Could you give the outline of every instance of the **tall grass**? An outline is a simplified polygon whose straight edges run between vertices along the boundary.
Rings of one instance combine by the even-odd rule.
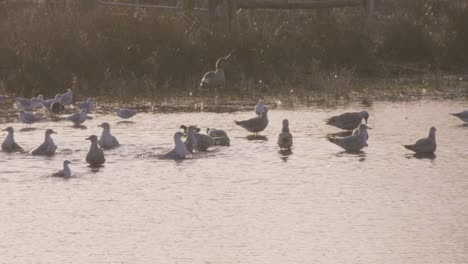
[[[434,0],[403,0],[387,1],[381,0],[377,6],[377,12],[371,34],[364,32],[363,27],[366,18],[364,10],[357,8],[322,11],[271,11],[250,13],[245,11],[239,15],[242,30],[234,37],[225,33],[222,25],[210,30],[206,16],[173,16],[150,10],[117,8],[95,10],[2,3],[0,18],[0,89],[20,95],[28,96],[40,93],[51,96],[65,88],[72,87],[89,95],[116,94],[125,97],[138,95],[153,96],[186,92],[195,88],[204,72],[212,68],[217,58],[236,49],[233,59],[226,68],[229,84],[234,90],[257,89],[291,89],[285,83],[307,89],[327,89],[327,84],[338,76],[375,77],[400,73],[413,68],[411,72],[441,70],[450,72],[466,70],[468,65],[468,5],[462,1],[439,2]]]

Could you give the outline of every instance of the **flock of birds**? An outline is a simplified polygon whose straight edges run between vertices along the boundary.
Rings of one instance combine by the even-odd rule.
[[[194,151],[203,152],[214,146],[230,146],[230,141],[226,131],[219,129],[207,129],[207,134],[200,134],[200,128],[192,125],[188,126],[183,125],[179,127],[185,132],[178,131],[174,135],[174,148],[168,152],[160,154],[158,157],[162,159],[182,159],[189,158]],[[370,114],[365,111],[344,113],[327,119],[326,124],[351,132],[349,136],[340,137],[336,136],[327,137],[329,141],[349,152],[358,152],[368,146],[367,141],[369,137],[367,122]],[[42,95],[30,99],[26,98],[16,98],[16,107],[19,111],[19,121],[29,125],[45,119],[27,111],[44,108],[52,114],[59,114],[63,112],[66,106],[71,105],[73,100],[73,91],[69,89],[65,94],[57,94],[54,98],[45,100]],[[103,129],[101,136],[92,135],[87,138],[90,142],[90,148],[84,160],[92,167],[100,167],[106,162],[105,155],[103,150],[118,147],[121,143],[110,133],[110,124],[105,122],[98,126]],[[268,125],[268,109],[261,98],[254,109],[256,117],[241,121],[235,121],[235,124],[254,134],[254,136],[266,129]],[[215,88],[225,84],[224,65],[233,54],[220,58],[216,63],[216,70],[208,72],[204,75],[200,84],[200,90]],[[404,145],[405,148],[414,152],[418,155],[424,155],[433,154],[436,150],[436,127],[431,127],[428,137],[421,139],[410,145]],[[71,121],[75,126],[79,126],[89,118],[87,114],[94,109],[94,100],[90,98],[85,101],[75,103],[74,107],[80,111],[66,117],[65,119]],[[30,151],[30,155],[41,155],[50,156],[56,153],[57,148],[51,136],[57,133],[51,129],[46,129],[43,143]],[[278,136],[277,144],[281,150],[290,151],[293,145],[293,137],[289,129],[289,121],[285,118],[282,122],[282,129]],[[1,146],[3,152],[16,152],[23,151],[22,147],[17,144],[14,138],[14,130],[11,126],[2,130],[8,133]],[[64,160],[62,169],[51,175],[57,177],[71,177],[70,161]],[[130,118],[138,113],[134,109],[115,109],[116,115],[124,119]],[[453,115],[468,123],[468,110]],[[0,104],[9,97],[0,95]]]

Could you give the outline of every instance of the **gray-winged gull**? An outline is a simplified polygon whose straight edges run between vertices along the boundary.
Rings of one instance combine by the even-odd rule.
[[[136,110],[129,109],[125,108],[121,109],[115,109],[114,111],[118,117],[125,119],[128,119],[132,117],[138,113]]]
[[[20,122],[24,123],[29,125],[44,119],[44,118],[37,116],[32,113],[24,111],[25,110],[20,110],[19,113],[19,118]]]
[[[65,105],[69,105],[72,103],[73,95],[73,91],[71,89],[67,89],[69,90],[66,93],[62,94],[61,95],[61,104]]]
[[[433,154],[436,150],[437,145],[436,144],[436,139],[435,137],[436,129],[435,127],[431,127],[429,132],[429,136],[426,138],[424,138],[417,140],[415,144],[411,145],[403,145],[405,148],[414,152],[417,154]]]
[[[369,116],[369,115],[367,111],[362,111],[360,112],[352,112],[344,113],[340,115],[331,117],[330,119],[326,120],[326,124],[334,126],[345,130],[353,130],[359,127],[359,126],[362,122],[362,119],[364,119],[367,125],[367,123]]]
[[[33,110],[41,107],[42,105],[42,104],[38,98],[32,97],[34,98],[29,99],[25,98],[17,98],[16,101],[17,102],[16,106],[18,109],[27,110]]]
[[[213,139],[214,145],[219,146],[230,146],[230,140],[227,134],[224,130],[218,129],[213,129],[207,128],[207,134]]]
[[[14,130],[12,127],[8,127],[2,130],[8,132],[7,136],[3,142],[1,146],[2,150],[6,152],[11,152],[22,151],[23,149],[15,142],[14,137]]]
[[[45,132],[45,138],[43,143],[39,146],[30,151],[30,154],[35,155],[44,155],[49,156],[54,155],[57,148],[52,138],[51,137],[52,134],[58,134],[51,129],[47,129]]]
[[[182,140],[183,133],[181,132],[176,132],[174,135],[174,144],[175,144],[174,148],[170,151],[166,153],[160,155],[160,158],[165,159],[184,159],[190,156],[190,154],[187,149],[186,146]]]
[[[278,136],[278,141],[277,143],[281,150],[282,149],[286,149],[290,150],[293,144],[293,138],[291,133],[290,132],[289,127],[289,123],[288,119],[284,119],[282,123],[282,130],[281,132]]]
[[[109,123],[105,122],[97,126],[103,128],[103,130],[98,142],[101,148],[106,149],[110,149],[119,146],[119,142],[118,141],[110,132],[110,127]]]
[[[75,125],[79,125],[86,121],[87,117],[87,110],[85,109],[81,109],[80,112],[73,114],[67,117],[66,119],[72,121]]]
[[[42,100],[41,102],[42,106],[48,110],[50,110],[52,105],[55,102],[59,102],[60,104],[61,99],[61,95],[59,94],[57,94],[54,98],[46,100]]]
[[[328,140],[344,149],[349,152],[356,152],[360,151],[364,147],[368,146],[367,141],[368,136],[367,131],[368,127],[364,124],[360,124],[359,127],[359,134],[344,137],[328,138]]]
[[[242,127],[250,132],[254,133],[254,135],[257,135],[257,133],[262,131],[267,127],[268,123],[268,118],[267,114],[268,110],[266,107],[265,110],[260,116],[246,120],[242,121],[235,121],[235,124]]]
[[[71,171],[69,167],[69,164],[71,164],[71,162],[67,160],[66,159],[63,163],[63,169],[57,171],[50,176],[55,177],[60,177],[67,178],[71,177]]]
[[[106,159],[105,159],[103,150],[99,147],[98,143],[98,139],[96,135],[92,135],[85,139],[91,141],[91,143],[90,148],[87,154],[86,158],[86,162],[90,164],[90,166],[94,167],[98,167],[105,163]]]
[[[451,115],[458,117],[458,118],[464,122],[468,122],[468,110],[463,111],[458,113],[452,113]]]
[[[94,106],[94,100],[93,98],[89,98],[85,101],[75,103],[75,107],[79,109],[79,110],[84,109],[86,109],[88,113],[92,110],[93,110]]]
[[[261,115],[262,112],[266,110],[265,109],[264,100],[260,99],[257,105],[255,106],[254,110],[257,115]]]

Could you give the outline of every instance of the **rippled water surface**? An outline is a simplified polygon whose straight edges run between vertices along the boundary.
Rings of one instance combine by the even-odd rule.
[[[393,103],[377,102],[370,107],[354,104],[333,108],[312,107],[291,109],[273,109],[269,112],[270,124],[262,134],[269,140],[246,140],[248,133],[231,122],[252,117],[253,112],[205,113],[140,114],[133,118],[134,124],[116,124],[119,120],[113,115],[96,115],[85,123],[87,129],[75,129],[67,121],[33,124],[37,131],[15,132],[17,143],[29,149],[42,142],[44,129],[51,128],[59,133],[53,136],[61,152],[52,158],[0,153],[0,263],[243,263],[328,263],[381,263],[468,263],[468,128],[448,113],[467,109],[467,101],[421,101],[408,103]],[[218,147],[181,162],[155,159],[153,155],[172,148],[172,136],[180,124],[196,124],[202,128],[213,127],[225,129],[231,137],[231,147]],[[359,155],[347,154],[325,139],[325,134],[340,131],[324,124],[323,119],[338,113],[364,108],[370,113],[369,146]],[[89,142],[84,140],[89,134],[101,134],[97,125],[104,121],[111,123],[113,133],[123,145],[106,153],[107,163],[98,172],[92,172],[84,161]],[[430,126],[437,127],[438,150],[434,159],[417,159],[401,146],[427,136]],[[288,118],[294,138],[294,152],[286,158],[279,154],[276,139],[283,118]],[[64,159],[72,160],[71,168],[75,177],[67,180],[46,177],[60,167]],[[3,123],[1,128],[11,125],[18,130],[25,126],[18,123]]]

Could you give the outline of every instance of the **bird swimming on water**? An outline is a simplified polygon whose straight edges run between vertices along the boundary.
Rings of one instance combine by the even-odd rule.
[[[97,126],[103,128],[103,130],[98,142],[101,148],[105,149],[109,149],[114,148],[119,146],[119,142],[118,141],[110,132],[110,124],[106,122],[105,122]]]
[[[267,117],[268,110],[269,109],[265,108],[264,112],[261,113],[261,115],[247,120],[241,121],[235,121],[235,124],[242,127],[248,131],[254,133],[254,135],[257,135],[257,133],[263,131],[268,125],[268,115]]]
[[[1,145],[2,151],[9,152],[13,152],[22,151],[23,149],[15,142],[14,137],[14,130],[12,127],[8,127],[2,130],[8,132],[7,136]]]
[[[284,119],[282,123],[282,130],[280,134],[278,135],[278,139],[277,143],[280,148],[281,149],[285,149],[290,150],[293,144],[293,138],[291,133],[290,132],[289,127],[289,123],[288,119]]]
[[[362,111],[360,112],[352,112],[344,113],[340,115],[331,117],[327,121],[326,119],[326,124],[334,126],[341,129],[348,130],[353,130],[359,127],[359,126],[364,118],[366,125],[369,117],[369,115],[367,111]]]
[[[67,117],[66,119],[72,121],[76,126],[81,124],[86,121],[87,117],[87,110],[85,109],[81,109],[80,112],[73,114]]]
[[[177,131],[174,135],[174,144],[175,144],[174,148],[170,151],[161,155],[160,154],[160,158],[165,159],[177,159],[175,160],[185,159],[190,156],[190,154],[187,149],[186,146],[182,140],[183,132]]]
[[[66,159],[63,163],[63,169],[57,171],[50,176],[54,177],[58,177],[67,178],[71,177],[71,171],[69,165],[71,162],[67,160]]]
[[[39,121],[43,120],[44,118],[37,116],[32,113],[24,111],[25,110],[20,110],[19,113],[19,119],[21,123],[27,124],[29,125]]]
[[[418,154],[424,155],[425,154],[433,154],[436,150],[437,146],[436,143],[435,132],[436,134],[436,129],[435,127],[431,127],[429,132],[429,136],[426,138],[424,138],[417,140],[415,144],[409,145],[403,145],[406,149],[410,150]]]
[[[360,124],[359,127],[359,133],[354,135],[352,135],[345,137],[329,137],[328,140],[344,149],[348,152],[358,152],[363,148],[368,146],[367,142],[368,136],[367,129],[371,129],[364,124]]]
[[[98,143],[98,139],[96,135],[92,135],[85,139],[91,142],[90,148],[87,154],[86,158],[86,162],[90,164],[91,167],[98,167],[105,163],[106,160],[104,154],[103,150],[99,147]]]
[[[200,132],[200,128],[199,128],[195,126],[190,126],[188,127],[184,125],[181,125],[180,128],[184,129],[184,131],[189,137],[189,130],[191,130],[191,132],[190,132],[195,140],[196,145],[194,149],[194,150],[201,151],[206,151],[215,144],[213,140],[210,136],[198,133]],[[188,146],[190,154],[191,152]]]
[[[468,122],[468,110],[463,111],[458,113],[452,113],[450,114],[457,117],[464,122]]]
[[[132,117],[138,113],[136,110],[129,109],[125,108],[121,109],[115,109],[114,111],[118,117],[122,118],[123,119],[128,119]]]
[[[221,86],[225,86],[226,79],[225,76],[224,70],[224,66],[228,61],[232,55],[234,53],[232,52],[226,56],[219,58],[216,62],[215,66],[215,70],[213,71],[206,72],[203,76],[199,86],[199,90],[207,89],[211,90],[216,89]]]
[[[47,129],[45,132],[45,138],[43,143],[39,146],[30,151],[30,154],[35,155],[40,155],[51,156],[55,154],[57,147],[51,137],[52,134],[57,134],[56,132],[51,129]]]
[[[227,134],[224,130],[218,129],[213,129],[207,128],[206,133],[207,131],[208,136],[209,136],[213,139],[214,145],[219,146],[230,146],[230,140]]]

